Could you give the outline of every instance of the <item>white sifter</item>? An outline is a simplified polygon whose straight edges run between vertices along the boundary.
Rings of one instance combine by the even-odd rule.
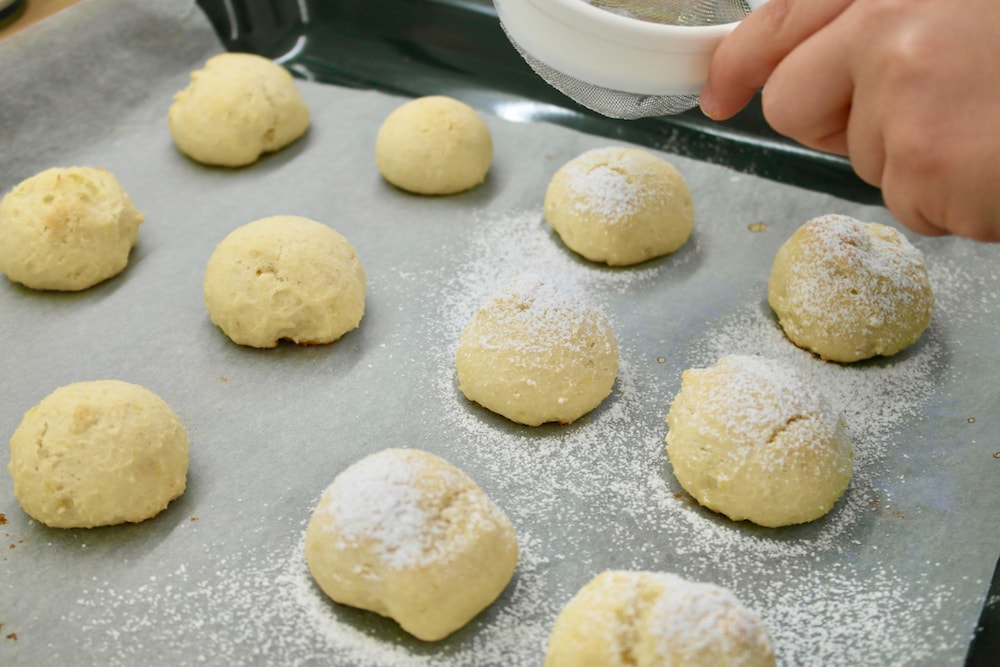
[[[767,0],[493,0],[505,34],[528,64],[550,85],[582,105],[605,116],[626,119],[677,114],[697,106],[700,88],[704,84],[714,49],[748,13]]]

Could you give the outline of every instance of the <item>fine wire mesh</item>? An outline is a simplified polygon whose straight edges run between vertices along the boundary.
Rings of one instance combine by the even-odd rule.
[[[678,114],[697,106],[699,99],[697,95],[665,95],[657,96],[643,95],[611,89],[585,82],[554,69],[525,51],[508,33],[511,43],[526,62],[546,83],[583,106],[604,116],[618,119],[631,120],[647,117]]]
[[[582,0],[598,8],[628,17],[650,22],[682,26],[700,26],[715,25],[740,21],[749,14],[750,8],[746,0]]]
[[[666,115],[674,115],[690,110],[699,104],[698,94],[674,95],[646,95],[599,86],[568,75],[550,66],[522,48],[504,27],[508,39],[530,67],[551,86],[583,106],[604,116],[627,120]],[[684,26],[701,26],[737,22],[746,17],[751,10],[746,0],[579,0],[612,12],[640,20]]]

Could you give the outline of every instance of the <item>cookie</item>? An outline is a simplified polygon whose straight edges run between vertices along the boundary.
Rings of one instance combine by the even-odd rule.
[[[58,388],[27,412],[9,441],[11,454],[8,469],[14,484],[14,494],[27,514],[48,526],[63,528],[92,527],[144,521],[157,515],[185,491],[189,460],[189,439],[181,422],[164,400],[143,386],[115,380],[79,382]]]
[[[796,230],[778,251],[773,262],[768,284],[768,301],[788,339],[799,347],[813,352],[826,360],[848,363],[879,356],[893,356],[916,342],[931,322],[934,299],[923,256],[898,230],[876,223],[864,223],[846,216],[828,215],[811,220]]]
[[[305,536],[305,554],[309,569],[321,589],[336,602],[372,611],[396,620],[405,631],[424,641],[437,641],[455,632],[497,599],[512,578],[518,559],[518,546],[514,528],[506,516],[466,474],[434,454],[412,449],[387,449],[362,459],[341,472],[323,494],[310,519]]]
[[[127,266],[130,253],[136,243],[143,217],[113,174],[105,170],[86,167],[50,168],[21,182],[0,200],[0,270],[11,280],[37,290],[77,291],[86,289],[118,274]]]
[[[421,195],[449,195],[468,190],[484,182],[492,162],[493,146],[489,129],[480,115],[468,105],[446,96],[428,96],[412,100],[395,109],[382,123],[376,136],[375,155],[377,168],[386,181],[403,190]]]
[[[619,359],[615,334],[608,319],[577,290],[540,275],[523,275],[514,279],[479,309],[461,334],[456,353],[456,365],[459,390],[470,400],[517,423],[533,426],[548,422],[571,423],[597,407],[611,392],[617,375]]]
[[[365,311],[366,275],[356,251],[347,239],[327,225],[300,216],[272,216],[243,225],[226,236],[214,250],[207,264],[203,281],[203,297],[211,319],[234,343],[261,348],[275,347],[281,339],[302,344],[323,344],[333,342],[359,326]]]
[[[168,113],[168,126],[177,148],[192,159],[208,165],[239,167],[255,163],[262,154],[278,151],[300,138],[310,125],[310,113],[291,75],[281,66],[261,56],[247,53],[223,53],[208,59],[203,69],[192,72],[188,87],[176,94]]]
[[[686,243],[693,230],[695,215],[692,194],[684,178],[674,166],[662,159],[640,149],[610,147],[590,150],[565,164],[553,175],[546,191],[544,202],[545,218],[567,247],[589,260],[615,266],[631,265],[675,252]]]
[[[693,582],[668,573],[612,570],[601,573],[579,590],[560,612],[549,638],[543,667],[619,667],[650,666],[717,667],[730,665],[744,667],[774,667],[775,660],[772,640],[761,618],[745,606],[728,590],[712,584]]]
[[[666,451],[678,483],[699,503],[734,520],[748,520],[762,526],[776,527],[810,522],[827,514],[846,490],[853,473],[853,451],[841,413],[833,409],[821,393],[797,371],[777,361],[758,356],[732,355],[721,358],[713,368],[686,370],[682,375],[681,389],[672,402],[667,417]]]

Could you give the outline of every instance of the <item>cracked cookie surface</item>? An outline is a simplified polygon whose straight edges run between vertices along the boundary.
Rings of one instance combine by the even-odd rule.
[[[903,234],[893,228],[876,223],[864,223],[844,215],[827,215],[810,220],[795,231],[776,253],[768,283],[768,301],[788,339],[798,346],[831,361],[849,363],[874,357],[894,355],[916,342],[931,322],[934,298],[922,252],[911,244]]]
[[[773,643],[759,614],[741,604],[729,590],[712,584],[690,581],[666,572],[609,570],[599,574],[579,590],[559,614],[548,642],[544,667],[644,667],[675,665],[690,667],[718,667],[722,665],[738,665],[742,667],[773,667],[775,663]]]
[[[689,369],[682,374],[682,388],[672,403],[667,418],[667,454],[678,482],[699,503],[734,520],[749,520],[762,526],[775,527],[810,522],[827,514],[846,490],[853,472],[853,452],[842,416],[832,408],[818,390],[792,368],[761,356],[731,355],[721,358],[712,369]]]
[[[615,266],[628,266],[673,253],[687,242],[694,228],[695,212],[691,190],[683,176],[672,164],[645,150],[623,147],[607,147],[589,150],[566,163],[554,173],[546,190],[543,207],[546,220],[567,247],[589,260]]]

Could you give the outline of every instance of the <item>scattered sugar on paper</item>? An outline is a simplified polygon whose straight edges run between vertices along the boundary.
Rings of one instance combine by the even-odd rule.
[[[932,614],[951,593],[945,589],[913,590],[887,566],[880,571],[878,593],[828,599],[807,569],[789,577],[788,587],[755,592],[740,577],[745,570],[775,569],[825,554],[850,550],[852,529],[861,515],[869,512],[880,464],[893,437],[908,420],[916,419],[933,389],[934,372],[941,366],[942,343],[932,334],[899,362],[856,368],[825,363],[789,344],[769,313],[760,308],[760,295],[747,294],[748,307],[715,324],[713,333],[689,346],[691,366],[708,366],[726,354],[763,354],[785,362],[821,388],[829,401],[843,414],[857,451],[858,474],[835,511],[799,540],[776,539],[704,516],[705,512],[678,499],[663,451],[663,419],[670,399],[647,369],[642,351],[623,346],[621,370],[614,392],[601,406],[574,428],[545,430],[543,434],[519,429],[511,430],[481,412],[463,405],[456,394],[449,349],[442,354],[438,387],[445,409],[443,417],[466,432],[469,452],[480,451],[482,465],[498,479],[509,480],[502,493],[516,524],[540,515],[569,524],[597,521],[587,514],[599,502],[618,520],[600,527],[607,537],[606,549],[626,549],[623,566],[646,570],[664,562],[662,544],[673,550],[682,575],[716,577],[760,607],[783,610],[769,615],[779,625],[792,615],[822,610],[822,621],[812,620],[816,634],[807,637],[780,626],[776,632],[780,664],[799,665],[803,656],[821,657],[825,665],[858,664],[839,657],[845,628],[864,636],[856,641],[876,661],[934,656],[963,645],[965,638],[942,627],[939,636],[923,636]],[[629,274],[603,272],[577,261],[535,224],[536,213],[525,211],[494,218],[473,242],[472,258],[446,298],[435,324],[454,340],[485,294],[515,274],[541,267],[577,285],[599,304],[656,279],[661,264]],[[874,584],[872,573],[838,565],[838,585],[861,591]],[[582,549],[566,556],[585,569],[594,557]],[[892,626],[892,619],[905,612],[911,622]],[[883,619],[884,632],[871,632],[874,618]],[[640,536],[651,531],[659,533],[654,545]],[[868,619],[868,626],[851,619]]]
[[[158,576],[155,582],[133,589],[118,590],[111,582],[96,583],[82,592],[77,608],[66,613],[62,620],[83,629],[81,655],[98,656],[107,667],[131,667],[147,656],[147,646],[157,646],[157,664],[246,666],[278,663],[287,667],[337,663],[355,667],[521,665],[533,664],[543,650],[551,620],[545,601],[537,598],[542,548],[528,533],[520,533],[521,556],[515,578],[494,609],[470,623],[472,630],[458,642],[440,650],[396,631],[389,620],[382,624],[381,633],[373,615],[333,604],[315,585],[303,558],[304,530],[289,549],[270,551],[259,546],[236,552],[200,568],[181,565]],[[199,652],[193,654],[190,641],[176,642],[177,636],[198,637]]]
[[[914,581],[888,564],[862,569],[836,556],[858,545],[851,530],[868,511],[886,449],[907,420],[918,419],[940,368],[943,344],[931,328],[919,344],[892,363],[855,368],[823,363],[789,344],[754,294],[747,293],[747,307],[712,324],[712,333],[691,342],[683,355],[689,366],[709,366],[725,354],[761,354],[781,359],[812,378],[843,413],[857,450],[857,474],[844,500],[833,513],[793,541],[723,522],[679,497],[664,453],[665,415],[670,400],[648,352],[624,341],[618,380],[611,396],[590,415],[569,427],[516,428],[462,400],[454,384],[453,345],[431,350],[439,373],[428,380],[439,405],[426,418],[442,429],[454,429],[455,455],[489,480],[498,502],[516,525],[522,550],[518,572],[510,588],[460,640],[428,648],[406,640],[401,632],[379,634],[326,600],[307,574],[300,542],[268,550],[258,546],[220,558],[214,568],[196,572],[182,565],[142,589],[120,589],[108,582],[88,588],[64,620],[83,627],[87,650],[109,665],[127,665],[144,654],[143,644],[167,647],[163,659],[173,664],[252,664],[268,660],[295,667],[336,661],[361,667],[439,665],[443,667],[539,664],[553,618],[578,587],[604,567],[662,570],[665,564],[682,577],[728,586],[742,602],[763,615],[775,640],[780,665],[933,664],[962,650],[968,638],[946,622],[955,592],[931,581]],[[469,239],[462,270],[446,278],[443,293],[428,296],[426,325],[442,341],[457,342],[461,330],[484,299],[516,275],[542,267],[581,289],[599,307],[654,282],[669,263],[691,261],[683,256],[625,271],[596,268],[568,253],[545,227],[539,210],[526,210],[482,218]],[[984,285],[966,285],[957,266],[932,269],[940,310],[948,317],[971,317],[969,294]],[[177,643],[177,655],[169,655],[172,637],[191,632],[205,637],[202,655],[190,656],[190,643]]]
[[[449,276],[449,292],[459,292],[462,298],[435,304],[448,310],[443,317],[427,322],[437,330],[443,325],[459,331],[444,331],[457,335],[479,305],[496,291],[516,277],[527,272],[555,274],[563,283],[575,285],[595,300],[594,305],[601,306],[614,297],[655,281],[661,274],[664,261],[676,268],[696,261],[700,242],[696,233],[680,250],[664,259],[626,268],[597,265],[580,257],[567,248],[546,222],[541,209],[519,209],[498,216],[481,213],[475,223],[476,234],[470,238],[466,252],[470,257],[467,265]],[[462,313],[453,309],[464,308]]]

